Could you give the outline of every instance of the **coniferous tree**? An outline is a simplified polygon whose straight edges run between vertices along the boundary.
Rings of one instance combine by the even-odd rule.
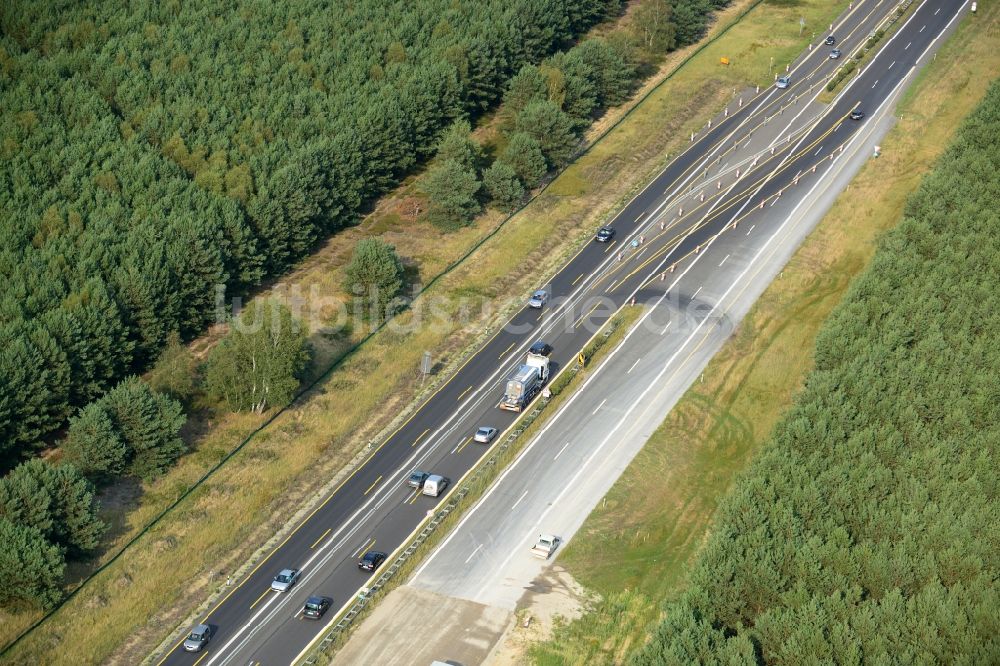
[[[547,165],[540,143],[530,134],[523,132],[516,132],[510,135],[507,145],[499,158],[504,163],[510,165],[523,184],[528,188],[532,188],[538,184],[544,176],[547,170]]]
[[[125,473],[130,459],[130,449],[123,440],[104,401],[97,401],[84,406],[75,417],[71,417],[68,435],[61,447],[66,459],[97,483],[106,483],[114,480]]]
[[[34,459],[21,464],[0,481],[0,516],[16,524],[36,528],[46,539],[71,553],[79,555],[95,548],[106,526],[98,519],[92,485],[71,465],[51,465],[39,459]]]
[[[447,230],[453,230],[469,223],[482,210],[478,197],[481,185],[474,171],[453,160],[446,160],[435,165],[420,182],[420,188],[428,197],[428,219],[437,226]]]
[[[61,585],[65,568],[65,559],[61,549],[48,541],[37,528],[17,524],[0,516],[0,607],[12,611],[39,608],[51,608],[62,596]]]
[[[399,294],[403,286],[404,269],[394,247],[379,238],[364,238],[356,244],[351,260],[345,268],[344,289],[350,293],[368,302],[378,314],[378,319],[388,315],[387,309],[390,304]]]
[[[484,184],[490,194],[492,200],[499,209],[505,212],[511,212],[516,209],[524,197],[525,191],[513,167],[500,160],[496,160],[491,167],[484,172]]]
[[[157,393],[138,377],[132,376],[122,381],[100,401],[106,407],[118,434],[128,452],[128,473],[147,479],[152,478],[166,469],[187,449],[179,434],[186,420],[180,403],[162,394]]]
[[[519,71],[508,83],[503,99],[501,110],[506,125],[512,127],[517,114],[531,102],[548,98],[548,84],[538,67],[532,64],[525,64]]]
[[[550,165],[561,166],[567,163],[575,151],[578,141],[573,131],[573,120],[554,103],[548,100],[537,100],[528,104],[518,115],[515,123],[517,131],[527,134],[536,140]]]
[[[444,161],[450,160],[458,163],[467,171],[478,174],[483,157],[482,150],[479,145],[470,139],[471,127],[467,120],[459,120],[452,124],[445,132],[439,144],[437,155],[438,159]]]

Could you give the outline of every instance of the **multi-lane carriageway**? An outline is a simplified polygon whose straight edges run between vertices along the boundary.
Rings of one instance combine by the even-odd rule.
[[[829,47],[815,46],[791,68],[791,85],[785,90],[767,88],[732,101],[726,115],[704,131],[612,220],[618,234],[613,244],[588,243],[545,285],[554,297],[543,311],[522,308],[393,433],[374,448],[365,460],[214,606],[197,620],[211,625],[217,632],[203,653],[185,653],[177,640],[153,664],[289,664],[320,632],[339,607],[349,603],[370,578],[356,568],[357,557],[368,549],[395,551],[443,498],[422,497],[403,484],[411,469],[421,468],[456,480],[476,464],[487,448],[469,441],[478,425],[491,425],[504,431],[519,415],[495,409],[505,380],[537,338],[552,343],[555,369],[571,364],[585,343],[621,304],[658,298],[670,281],[660,279],[674,269],[681,272],[689,258],[725,233],[781,223],[769,210],[780,197],[794,197],[824,172],[865,121],[848,121],[851,109],[875,110],[906,78],[940,36],[967,7],[967,3],[943,0],[925,0],[897,26],[894,34],[834,103],[817,116],[807,107],[842,61],[828,59]],[[897,6],[887,0],[861,0],[832,29],[845,56],[852,54]],[[334,598],[334,607],[322,622],[303,620],[300,613],[305,598],[316,593]],[[287,594],[269,591],[272,576],[287,566],[303,569],[303,579]]]

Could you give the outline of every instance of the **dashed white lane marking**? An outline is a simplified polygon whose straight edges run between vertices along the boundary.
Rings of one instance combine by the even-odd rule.
[[[904,50],[907,50],[910,46],[913,43],[911,42],[904,47]]]
[[[672,322],[668,322],[661,332],[660,334],[661,336],[665,334],[670,327],[670,326]]]
[[[720,262],[719,267],[721,267],[728,259],[731,255],[729,254],[727,254],[725,258]]]
[[[889,66],[887,69],[891,69],[896,63],[896,61],[893,61]]]
[[[752,225],[749,230],[748,230],[746,235],[747,235],[748,237],[755,227],[755,225]]]
[[[557,459],[565,450],[570,444],[570,442],[567,442],[559,451],[554,457],[553,460]]]
[[[692,298],[692,300],[697,297],[697,296],[700,292],[702,289],[702,287],[699,287],[694,293],[691,298]]]
[[[465,561],[466,564],[470,562],[472,558],[476,555],[483,546],[481,542]]]
[[[528,490],[525,490],[524,492],[518,499],[511,507],[511,511],[512,510],[525,498],[528,493]]]
[[[631,371],[637,366],[641,359],[636,359],[636,360],[629,369],[626,373],[626,374],[630,374]]]
[[[926,27],[926,25],[925,25],[921,27],[921,28],[918,32],[918,33],[922,33]]]
[[[823,148],[823,146],[822,144],[814,154],[814,156],[818,156],[821,152]]]
[[[592,413],[592,415],[597,413],[604,404],[606,403],[607,399],[605,398],[595,409]]]
[[[876,80],[872,87],[873,90],[877,85],[878,83],[878,80]]]
[[[938,10],[935,10],[934,14],[935,16],[940,12],[940,8],[936,9]]]

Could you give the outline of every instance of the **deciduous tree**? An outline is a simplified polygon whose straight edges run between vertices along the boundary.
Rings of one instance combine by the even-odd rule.
[[[260,413],[271,406],[283,406],[293,397],[308,360],[305,330],[285,306],[275,301],[254,302],[233,319],[230,332],[209,355],[206,371],[206,388],[209,394],[225,402],[234,411],[248,410]]]

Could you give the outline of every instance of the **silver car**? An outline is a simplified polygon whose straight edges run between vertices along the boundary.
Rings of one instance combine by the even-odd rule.
[[[775,84],[776,88],[781,89],[785,89],[789,87],[790,83],[790,77],[784,76],[777,79]]]
[[[206,624],[200,624],[195,627],[187,638],[183,643],[183,650],[190,652],[198,652],[202,650],[205,645],[209,642],[212,636],[212,627]]]
[[[532,308],[539,309],[543,308],[548,299],[548,293],[544,290],[537,290],[532,295],[528,302],[528,306]]]
[[[497,433],[497,428],[489,427],[484,426],[479,428],[476,432],[473,439],[479,443],[489,443],[494,438]]]
[[[302,573],[297,569],[284,569],[273,579],[271,586],[272,591],[284,592],[292,588],[296,583]]]

